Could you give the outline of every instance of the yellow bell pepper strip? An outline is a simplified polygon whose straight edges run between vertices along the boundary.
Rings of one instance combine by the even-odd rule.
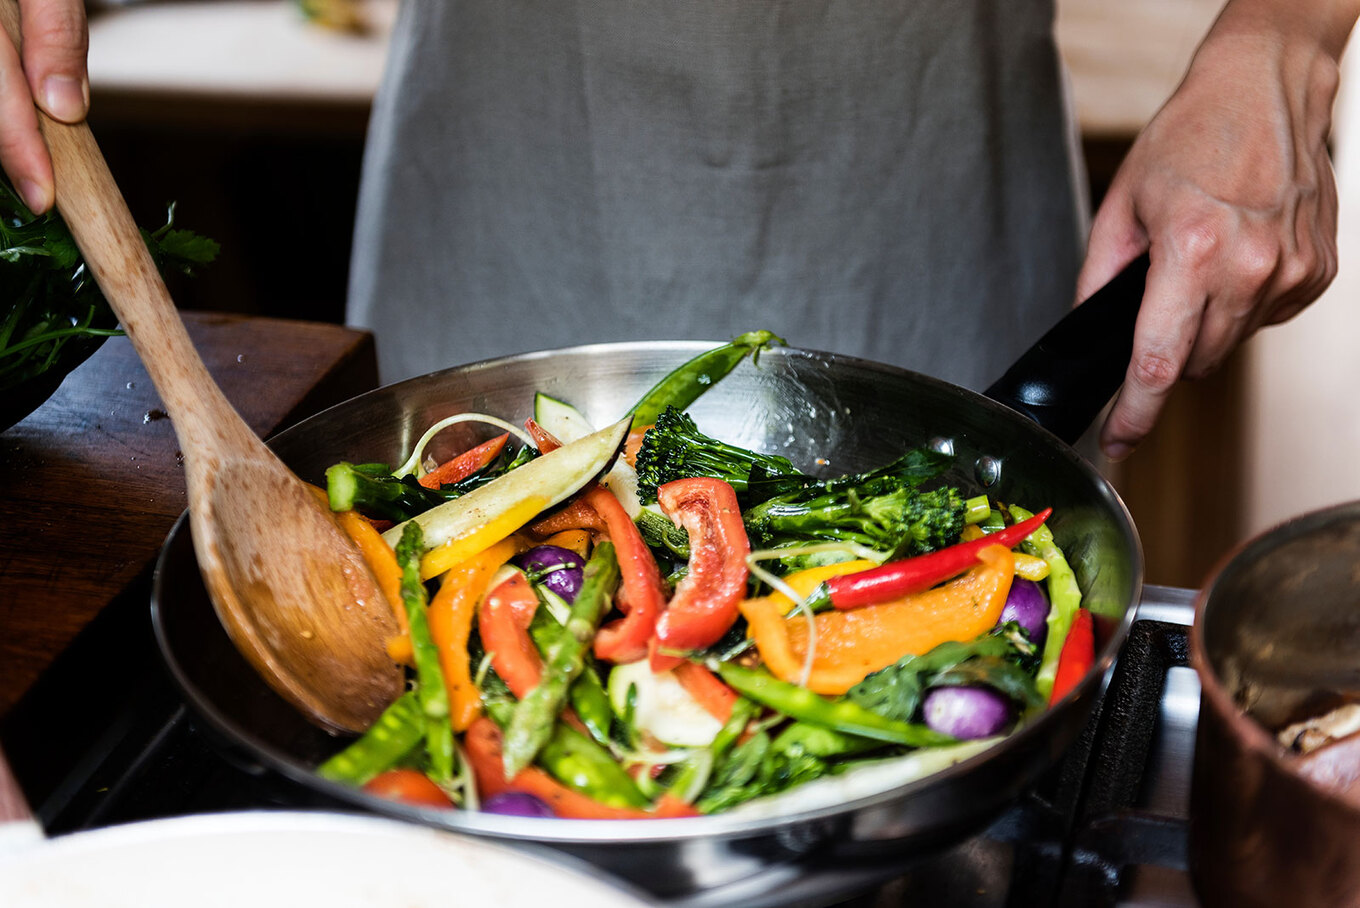
[[[979,566],[943,586],[890,602],[847,611],[822,612],[813,617],[817,637],[807,687],[820,694],[842,694],[873,672],[889,666],[906,654],[922,654],[942,642],[971,640],[994,627],[1006,601],[1014,574],[1014,556],[1004,545],[992,545],[978,552]],[[748,629],[769,672],[783,680],[797,683],[802,677],[808,645],[807,621],[799,615],[784,617],[781,604],[770,597],[745,600],[740,607],[748,622]]]
[[[450,721],[455,732],[464,732],[481,713],[481,697],[473,679],[468,650],[468,643],[477,606],[497,569],[526,546],[518,536],[512,536],[493,545],[479,554],[452,568],[445,574],[428,610],[431,635],[438,650],[450,703]]]
[[[1045,580],[1050,575],[1050,566],[1043,558],[1017,550],[1013,550],[1016,577],[1037,582]],[[965,527],[960,537],[960,541],[969,541],[981,538],[987,535],[981,528],[975,525]]]
[[[980,550],[993,545],[1013,548],[1039,529],[1052,512],[1050,507],[1037,514],[979,539],[959,543],[939,551],[887,563],[861,573],[833,578],[827,581],[826,597],[835,608],[845,610],[894,600],[932,587],[960,574],[975,564]]]
[[[421,561],[420,574],[422,580],[428,580],[446,571],[512,534],[542,510],[549,503],[540,496],[532,495],[525,498],[485,523],[427,552]]]

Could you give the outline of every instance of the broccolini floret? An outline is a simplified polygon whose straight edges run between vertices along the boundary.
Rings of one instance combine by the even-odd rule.
[[[635,461],[643,502],[655,502],[657,487],[674,480],[701,476],[722,479],[731,485],[741,498],[754,471],[762,476],[803,476],[785,457],[754,452],[715,439],[702,433],[689,415],[674,407],[666,407],[645,435]]]
[[[749,509],[742,515],[753,543],[772,548],[798,541],[839,541],[864,545],[898,558],[937,550],[955,542],[965,526],[963,498],[955,488],[944,487],[924,492],[905,484],[888,489],[884,481],[872,481],[861,486],[851,486],[811,496],[798,492],[772,498]]]

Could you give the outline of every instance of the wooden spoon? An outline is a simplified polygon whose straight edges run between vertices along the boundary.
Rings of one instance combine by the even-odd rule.
[[[366,729],[401,691],[404,673],[386,656],[385,641],[398,632],[391,608],[357,549],[310,490],[265,446],[226,400],[197,354],[147,248],[87,125],[60,124],[39,112],[40,125],[53,159],[57,206],[95,278],[143,362],[173,423],[184,456],[192,537],[203,579],[218,615],[235,644],[276,691],[329,731]],[[19,12],[14,0],[0,0],[0,18],[17,48]]]

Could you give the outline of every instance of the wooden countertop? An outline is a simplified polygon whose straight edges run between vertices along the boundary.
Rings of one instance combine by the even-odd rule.
[[[148,377],[126,338],[113,338],[71,374],[50,400],[24,420],[0,434],[0,717],[7,713],[51,663],[110,602],[147,572],[166,536],[187,502],[175,435]],[[377,371],[371,335],[334,325],[188,312],[183,316],[197,348],[227,396],[255,431],[265,437],[305,416],[376,386]]]
[[[290,0],[198,0],[139,4],[106,9],[92,15],[90,67],[93,94],[101,109],[145,117],[191,116],[195,110],[175,107],[176,102],[194,101],[198,105],[235,105],[245,100],[264,105],[306,105],[313,108],[366,107],[381,77],[388,37],[398,0],[361,0],[360,8],[371,27],[366,34],[339,33],[305,23]],[[1125,138],[1136,133],[1177,85],[1195,48],[1224,0],[1057,0],[1057,39],[1071,74],[1074,105],[1085,135]]]

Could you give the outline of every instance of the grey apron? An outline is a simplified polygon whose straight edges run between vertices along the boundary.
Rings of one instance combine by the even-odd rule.
[[[989,381],[1071,303],[1080,247],[1080,224],[1052,25],[1052,0],[561,0],[403,0],[383,87],[375,103],[364,166],[350,284],[349,321],[376,332],[383,381],[508,353],[602,341],[693,338],[723,340],[748,329],[771,329],[798,346],[870,357],[977,388]]]

